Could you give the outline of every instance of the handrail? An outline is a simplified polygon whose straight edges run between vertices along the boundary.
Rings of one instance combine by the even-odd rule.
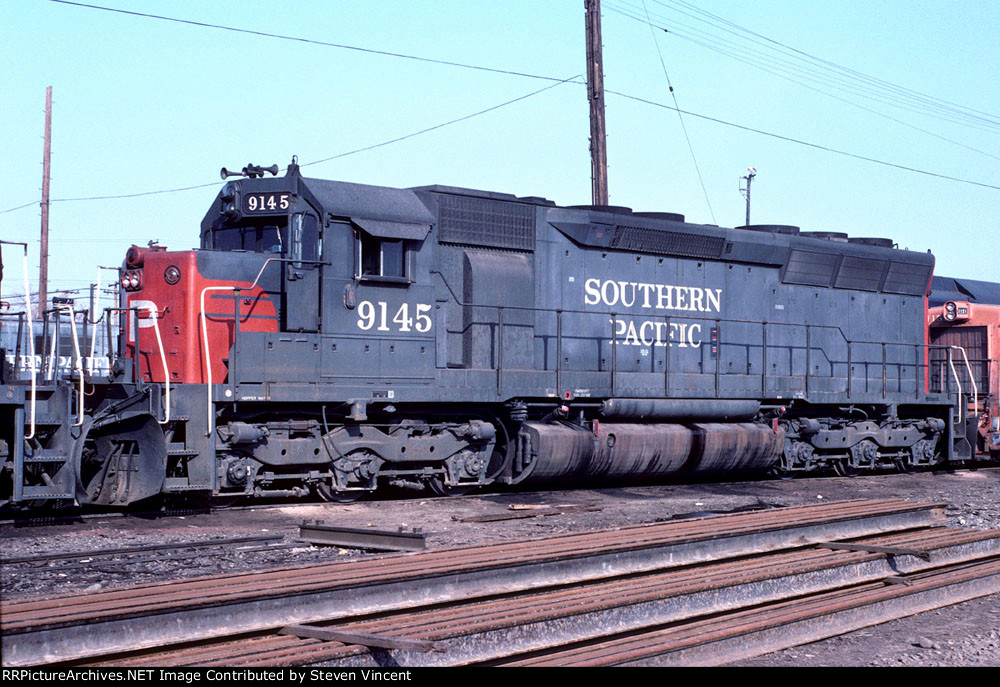
[[[665,317],[697,321],[716,320],[727,323],[801,327],[810,327],[831,330],[837,332],[846,344],[862,344],[879,345],[885,343],[889,345],[914,345],[912,341],[905,341],[890,342],[848,339],[840,326],[816,324],[800,322],[784,322],[757,320],[728,318],[707,317],[703,315],[688,315],[670,314]],[[642,313],[614,311],[583,310],[562,308],[543,308],[532,306],[526,306],[468,303],[461,300],[439,270],[430,270],[430,273],[438,276],[457,305],[462,307],[481,308],[497,308],[501,307],[510,310],[526,311],[537,313],[553,313],[560,312],[573,314],[594,315],[603,315],[611,317],[634,317]]]
[[[78,420],[73,426],[75,427],[83,425],[84,411],[84,372],[78,334],[75,319],[76,312],[71,304],[59,304],[56,309],[65,311],[69,318],[71,329],[80,387],[78,394]],[[53,341],[59,337],[58,326]]]
[[[100,279],[102,270],[112,270],[117,272],[119,268],[97,266],[97,273],[96,291],[97,295],[94,301],[91,305],[91,311],[88,316],[88,319],[93,326],[89,358],[91,369],[91,374],[93,374],[94,362],[94,356],[96,349],[96,343],[98,328],[96,325],[100,322],[103,316],[94,319],[94,315],[97,311],[97,301],[100,297]],[[110,347],[110,340],[107,345]]]
[[[928,347],[927,343],[916,343],[912,341],[898,341],[892,342],[849,339],[840,326],[793,322],[782,322],[675,314],[664,314],[668,330],[671,319],[700,321],[715,320],[717,327],[722,323],[760,325],[762,329],[762,359],[761,384],[762,393],[766,392],[767,375],[766,360],[767,341],[766,332],[767,325],[804,328],[806,332],[807,352],[806,385],[810,375],[811,355],[811,330],[816,329],[832,330],[839,335],[847,350],[847,392],[851,394],[853,345],[878,345],[882,347],[883,397],[887,394],[887,368],[889,364],[885,352],[885,346],[911,346]],[[456,304],[461,307],[497,309],[498,313],[503,309],[536,313],[554,313],[557,318],[558,361],[556,370],[558,381],[562,376],[562,317],[565,313],[611,317],[612,331],[610,342],[612,346],[611,377],[612,394],[615,390],[617,369],[617,318],[622,317],[635,317],[641,313],[610,311],[603,311],[557,308],[553,309],[530,306],[467,303],[461,299],[448,282],[443,273],[438,270],[430,270],[431,274],[437,275]],[[721,359],[722,339],[719,339],[715,373],[717,389],[720,372],[718,366]],[[669,345],[666,350],[666,363],[665,376],[669,368]],[[913,367],[917,370],[928,365],[915,362]],[[919,394],[919,375],[916,390]],[[902,362],[890,363],[899,366]]]
[[[58,307],[53,311],[56,312],[55,331],[52,337],[51,342],[50,352],[46,362],[43,361],[43,369],[47,371],[45,377],[46,381],[50,381],[54,378],[55,370],[57,363],[56,357],[59,339],[59,330]],[[45,323],[47,324],[49,318],[46,316]]]
[[[969,375],[970,381],[973,391],[973,399],[974,407],[978,407],[978,388],[968,359],[964,348],[959,346],[950,346],[950,348],[960,350],[966,365],[967,371]]]
[[[163,420],[157,420],[158,424],[164,425],[170,423],[170,374],[160,332],[158,325],[159,314],[155,302],[149,301],[153,304],[136,310],[146,310],[153,321],[153,326],[160,354],[164,377],[165,389],[165,407]],[[136,365],[138,365],[138,359],[139,351],[137,345],[136,350]],[[138,316],[136,319],[138,325]]]
[[[31,364],[30,421],[30,433],[23,439],[28,440],[34,438],[36,426],[37,382],[35,343],[30,298],[30,290],[28,276],[28,259],[27,244],[24,244],[23,273],[25,291],[25,309],[27,314],[29,347]]]
[[[925,342],[899,341],[892,342],[849,339],[840,326],[794,322],[782,322],[713,317],[701,315],[663,314],[669,331],[670,320],[676,319],[702,322],[714,321],[718,330],[721,323],[757,325],[761,327],[762,369],[760,374],[762,393],[766,393],[767,377],[767,327],[792,327],[804,329],[806,341],[806,369],[804,377],[807,394],[811,375],[812,355],[812,333],[813,329],[830,330],[836,332],[846,346],[847,356],[847,393],[851,394],[853,377],[853,346],[858,345],[880,346],[880,361],[863,359],[864,368],[876,362],[881,368],[881,394],[884,399],[888,396],[888,369],[891,365],[901,369],[912,364],[915,372],[914,393],[919,398],[920,390],[920,370],[929,367],[929,363],[920,362],[919,350],[942,348]],[[529,306],[466,303],[458,296],[440,271],[430,270],[432,274],[438,275],[455,303],[460,307],[480,308],[501,311],[507,310],[554,314],[556,318],[557,358],[555,370],[557,382],[561,382],[564,371],[562,364],[563,325],[562,318],[565,313],[607,317],[613,326],[609,342],[612,346],[611,375],[611,390],[615,391],[617,371],[617,320],[621,317],[634,317],[642,313],[611,311],[601,311]],[[916,352],[915,362],[889,361],[887,350],[888,346],[908,348],[912,347]],[[717,394],[720,387],[722,349],[723,343],[720,338],[717,343],[716,367],[713,371]],[[667,345],[665,353],[665,386],[670,367],[670,351]],[[895,379],[897,392],[902,393],[902,369]],[[503,374],[497,365],[499,393]],[[498,329],[502,339],[503,322],[499,322]],[[866,390],[871,379],[865,372]],[[502,360],[502,352],[498,350],[498,362]]]
[[[265,268],[272,262],[295,262],[299,263],[306,262],[317,264],[328,264],[321,261],[306,261],[281,258],[267,258],[262,265],[256,277],[250,286],[228,286],[206,287],[200,292],[200,306],[199,319],[202,332],[207,380],[207,431],[206,436],[211,437],[214,432],[214,419],[212,391],[213,382],[212,377],[211,361],[207,331],[207,317],[205,313],[205,294],[209,291],[230,291],[234,292],[255,288],[261,277]]]

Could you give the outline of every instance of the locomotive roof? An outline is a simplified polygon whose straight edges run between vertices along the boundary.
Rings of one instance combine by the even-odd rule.
[[[929,306],[939,306],[948,301],[967,301],[986,304],[1000,305],[1000,284],[989,282],[940,276],[935,276],[932,281],[931,292]]]
[[[347,218],[361,227],[388,221],[403,227],[406,238],[422,237],[434,224],[439,242],[528,251],[535,250],[537,220],[545,222],[578,245],[600,249],[774,266],[781,268],[781,281],[802,285],[878,291],[924,296],[935,261],[932,254],[898,249],[890,239],[852,238],[833,232],[799,232],[795,226],[763,225],[735,229],[685,222],[683,216],[666,213],[633,213],[630,209],[606,206],[559,206],[547,199],[439,185],[401,189],[302,177],[296,169],[283,176],[235,181],[248,193],[292,193],[305,199],[324,216]],[[202,223],[202,235],[223,224],[221,192]]]

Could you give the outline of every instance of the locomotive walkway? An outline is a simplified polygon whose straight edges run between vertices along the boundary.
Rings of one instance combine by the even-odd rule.
[[[461,665],[549,659],[555,663],[610,664],[650,660],[669,652],[631,647],[622,653],[615,642],[655,637],[649,646],[684,648],[676,662],[704,660],[691,646],[729,641],[731,647],[708,655],[741,657],[799,643],[797,637],[873,623],[1000,590],[1000,532],[961,531],[936,527],[943,519],[943,505],[890,500],[852,501],[700,518],[488,546],[385,556],[346,563],[311,565],[0,604],[4,666],[32,665],[72,661],[103,665],[303,665],[315,663],[350,665]],[[706,613],[744,616],[747,631],[734,634],[725,628],[745,626],[732,622],[697,630]],[[589,647],[609,645],[608,654],[565,654],[585,639]],[[701,642],[655,634],[691,626]],[[161,647],[187,642],[186,647],[166,651]],[[129,657],[123,652],[145,650]]]

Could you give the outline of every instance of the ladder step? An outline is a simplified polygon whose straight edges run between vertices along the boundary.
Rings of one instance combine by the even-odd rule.
[[[65,462],[70,458],[59,449],[40,449],[35,451],[30,455],[23,456],[23,463],[52,463]]]
[[[58,492],[53,488],[45,487],[34,486],[23,488],[22,495],[23,499],[69,499],[74,498],[74,494],[70,493]]]

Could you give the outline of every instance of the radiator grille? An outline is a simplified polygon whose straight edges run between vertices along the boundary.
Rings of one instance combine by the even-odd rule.
[[[535,208],[529,205],[462,196],[440,195],[439,200],[438,227],[438,242],[526,251],[533,251],[535,247]]]

